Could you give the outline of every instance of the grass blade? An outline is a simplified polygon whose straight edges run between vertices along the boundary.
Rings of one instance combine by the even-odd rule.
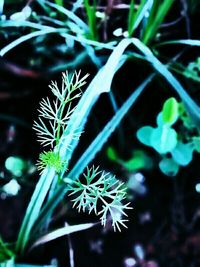
[[[131,42],[146,56],[146,60],[151,63],[156,70],[160,73],[175,90],[182,100],[186,106],[187,109],[193,120],[197,125],[197,126],[200,125],[200,109],[199,107],[189,95],[185,90],[180,83],[167,68],[167,67],[158,60],[153,54],[149,48],[142,43],[139,39],[133,38],[128,42]]]
[[[89,33],[89,39],[96,40],[98,39],[97,30],[96,12],[96,1],[94,0],[94,2],[93,6],[90,5],[88,0],[84,0],[84,4],[87,16],[89,28],[90,35]]]
[[[81,231],[86,230],[97,224],[94,223],[85,223],[87,224],[71,225],[67,225],[63,227],[49,233],[43,236],[36,241],[33,245],[31,249],[35,247],[51,241],[64,236],[67,235],[77,232]]]
[[[92,108],[101,94],[105,92],[109,92],[111,87],[112,80],[115,73],[121,65],[120,65],[124,60],[122,56],[126,47],[126,42],[122,41],[113,51],[104,67],[101,68],[95,77],[90,84],[80,100],[76,109],[74,113],[71,117],[66,130],[66,133],[64,133],[58,148],[60,152],[60,156],[68,162],[71,158],[73,153],[79,141],[67,138],[68,133],[75,133],[78,128],[81,133],[83,130],[89,114]],[[66,148],[71,147],[71,149],[69,152]]]
[[[157,3],[160,1],[154,1],[155,5],[153,5],[152,14],[150,13],[149,19],[146,27],[144,32],[143,33],[142,40],[144,44],[147,44],[151,42],[151,41],[155,36],[157,32],[159,27],[163,21],[171,7],[174,2],[174,0],[165,0],[161,3],[163,4]]]
[[[104,128],[97,136],[87,149],[82,155],[69,174],[69,178],[74,179],[74,178],[78,178],[80,175],[101,149],[111,135],[124,117],[133,105],[144,89],[149,83],[152,79],[154,75],[152,75],[146,79],[145,80],[132,94],[128,99],[117,112]]]
[[[0,56],[3,56],[12,49],[22,43],[32,38],[39,36],[48,34],[53,33],[55,33],[57,30],[53,28],[51,29],[46,29],[38,31],[33,32],[26,35],[22,36],[14,41],[7,45],[3,48],[0,51]]]
[[[90,31],[89,30],[89,29],[86,23],[80,19],[76,14],[75,16],[75,13],[67,9],[62,6],[57,5],[47,1],[45,1],[45,5],[46,4],[51,7],[62,13],[67,16],[67,18],[71,19],[73,21],[86,32]]]
[[[177,45],[175,44],[180,44],[192,46],[200,46],[200,40],[187,39],[184,39],[180,40],[174,40],[162,42],[156,45],[157,46],[169,45],[173,44]]]
[[[55,175],[55,171],[52,169],[45,169],[38,182],[35,189],[26,211],[18,237],[16,247],[17,252],[20,254],[24,253],[25,248],[29,241],[29,237],[31,232],[32,227],[38,217],[40,210],[45,199],[52,182]]]
[[[128,32],[130,37],[132,36],[134,31],[139,25],[143,19],[146,13],[149,9],[151,9],[153,2],[153,0],[142,0],[136,13],[134,11],[134,1],[132,0],[130,6],[130,8],[128,20]]]

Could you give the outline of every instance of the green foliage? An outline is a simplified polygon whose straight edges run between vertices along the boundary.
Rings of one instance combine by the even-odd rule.
[[[162,118],[164,123],[166,123],[173,124],[177,119],[179,114],[177,113],[179,112],[178,109],[178,103],[175,98],[169,98],[164,104],[162,112]]]
[[[161,156],[161,160],[159,166],[162,172],[167,175],[171,176],[175,176],[178,172],[180,166],[186,166],[192,161],[194,149],[199,153],[199,148],[198,144],[199,140],[199,137],[190,135],[190,131],[193,132],[196,126],[190,126],[193,124],[188,125],[189,118],[190,118],[184,107],[182,103],[178,103],[175,98],[170,98],[164,102],[162,111],[159,114],[157,118],[157,127],[145,126],[141,128],[137,131],[137,137],[140,142],[155,149]],[[176,124],[177,120],[181,120],[184,128],[187,128],[183,130],[179,125],[180,130],[178,131],[172,128]],[[170,157],[166,157],[166,153],[170,153]],[[187,120],[187,124],[185,123]]]
[[[51,151],[47,151],[49,152],[44,152],[39,155],[39,160],[37,166],[39,168],[37,169],[42,171],[43,170],[47,167],[52,168],[54,168],[57,173],[60,173],[63,169],[66,163],[61,160],[60,157],[59,153],[57,152]]]
[[[120,183],[114,176],[109,173],[99,171],[99,168],[92,167],[91,169],[87,168],[87,171],[84,175],[85,183],[78,181],[77,180],[71,188],[72,192],[70,195],[77,195],[73,201],[74,203],[74,207],[76,206],[79,212],[83,210],[84,213],[87,209],[90,214],[93,210],[97,215],[100,215],[101,223],[105,227],[107,220],[111,217],[114,230],[119,229],[117,230],[121,231],[120,226],[126,227],[125,223],[128,219],[122,219],[122,215],[128,216],[125,212],[126,209],[130,209],[129,204],[123,205],[122,202],[126,195],[126,189],[123,183]]]
[[[94,3],[92,7],[89,3],[89,0],[84,0],[84,6],[86,11],[88,23],[89,28],[89,32],[90,30],[88,38],[93,40],[96,41],[98,40],[97,26],[96,9],[97,3],[96,5],[96,0],[93,0]]]
[[[110,160],[114,161],[118,161],[118,156],[116,152],[112,147],[108,147],[107,152],[107,156]]]
[[[160,26],[171,7],[174,2],[174,0],[163,0],[161,4],[159,0],[154,0],[148,19],[146,26],[143,31],[142,38],[142,42],[145,44],[149,44],[155,36],[158,30],[159,26]]]
[[[151,9],[153,2],[153,0],[147,0],[149,1],[143,0],[141,0],[141,2],[138,7],[136,12],[135,8],[136,9],[135,5],[134,0],[131,0],[129,12],[128,19],[128,33],[130,37],[133,35],[134,31],[139,25],[144,18],[146,13]]]
[[[85,79],[89,76],[87,75],[80,79],[80,73],[76,73],[70,77],[68,73],[63,73],[62,80],[62,86],[61,91],[58,87],[57,83],[54,82],[49,86],[52,92],[56,99],[51,103],[49,99],[50,98],[44,99],[40,102],[39,117],[39,122],[35,122],[33,127],[36,131],[38,136],[38,140],[42,145],[46,146],[51,145],[51,147],[56,146],[59,144],[61,136],[67,127],[68,122],[72,113],[75,111],[76,107],[72,107],[72,101],[80,97],[81,93],[80,89],[85,83]],[[71,132],[70,134],[64,138],[79,138],[80,134],[78,131],[71,136]]]
[[[49,129],[52,129],[55,134],[47,138],[48,145],[55,145],[54,152],[59,152],[61,162],[62,161],[67,163],[63,165],[63,169],[58,175],[55,169],[55,166],[45,168],[38,182],[29,204],[21,227],[16,246],[17,253],[22,254],[44,224],[49,221],[55,208],[69,190],[69,185],[79,177],[114,130],[130,108],[133,103],[151,79],[151,77],[144,82],[142,84],[131,96],[118,111],[116,115],[112,118],[106,126],[95,139],[88,148],[78,160],[74,167],[65,174],[67,165],[78,143],[78,139],[74,137],[74,133],[81,132],[83,131],[87,118],[92,107],[102,92],[108,91],[113,75],[113,68],[116,72],[117,59],[111,58],[107,65],[99,72],[83,95],[75,109],[70,114],[70,118],[63,121],[62,113],[54,111],[59,107],[58,103],[65,103],[63,95],[67,96],[69,92],[65,87],[66,83],[71,89],[75,86],[67,80],[60,91],[55,83],[51,87],[53,94],[56,95],[57,99],[51,107],[48,100],[41,102],[40,116],[39,123],[34,126],[39,133],[45,133],[49,133],[48,129],[43,121],[43,120],[47,118],[54,121],[54,124],[50,124]],[[45,137],[40,134],[39,137],[42,143],[47,140],[45,135]],[[105,87],[96,83],[97,80],[105,82]],[[57,128],[62,125],[64,125],[64,130],[59,132]],[[47,196],[50,196],[43,208],[41,208]],[[77,84],[82,85],[84,79],[80,78]],[[61,182],[56,184],[58,177]],[[112,65],[108,72],[109,65],[112,64]],[[52,114],[56,115],[53,120]],[[73,76],[77,78],[77,73]],[[68,99],[72,100],[71,95]],[[105,74],[107,75],[107,79],[105,79]],[[122,210],[124,205],[123,203],[121,208]],[[50,189],[51,195],[48,194]],[[56,128],[52,128],[57,124]],[[110,213],[108,210],[106,214]],[[108,75],[110,70],[110,76]],[[62,104],[60,109],[62,110]],[[72,110],[67,108],[66,110]],[[41,136],[44,138],[41,140]]]
[[[11,249],[10,250],[9,245],[5,244],[1,238],[0,239],[0,264],[1,266],[2,262],[5,262],[9,260],[13,261],[14,256],[15,256]]]
[[[123,167],[123,168],[129,172],[134,172],[138,171],[142,169],[149,169],[152,167],[152,163],[151,158],[150,158],[146,155],[144,151],[140,150],[134,150],[131,157],[127,160],[124,160],[119,157],[113,147],[108,147],[106,152],[108,159],[118,164]]]
[[[190,62],[184,72],[184,75],[187,76],[187,77],[197,81],[200,82],[200,57],[198,57],[196,61],[192,62]]]

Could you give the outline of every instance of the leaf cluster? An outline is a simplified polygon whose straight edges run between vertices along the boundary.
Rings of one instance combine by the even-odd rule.
[[[99,171],[99,168],[94,168],[94,165],[91,169],[87,168],[87,172],[84,174],[85,184],[79,180],[74,182],[74,183],[71,187],[71,195],[78,195],[73,200],[74,204],[73,206],[77,208],[80,213],[81,209],[84,213],[87,209],[90,214],[93,210],[96,215],[100,215],[101,225],[105,226],[108,219],[111,217],[114,230],[118,229],[120,231],[120,226],[126,227],[125,223],[128,219],[123,219],[122,216],[123,215],[127,216],[125,210],[130,209],[128,202],[125,206],[122,202],[126,197],[126,188],[123,183],[119,182],[113,175],[104,171]]]

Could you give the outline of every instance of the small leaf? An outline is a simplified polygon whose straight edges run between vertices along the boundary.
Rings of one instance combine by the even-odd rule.
[[[116,152],[113,147],[109,146],[111,147],[108,147],[107,152],[107,157],[112,161],[118,161],[118,157]]]
[[[195,137],[191,138],[193,139],[194,147],[195,145],[195,149],[199,154],[200,152],[200,136]]]
[[[175,130],[169,127],[166,127],[166,125],[162,126],[164,127],[159,127],[155,129],[151,135],[150,141],[150,145],[158,152],[161,154],[164,154],[170,152],[176,147],[177,141],[177,134]]]
[[[173,124],[175,123],[178,117],[179,111],[179,107],[178,103],[175,98],[171,97],[173,98],[170,98],[166,101],[165,102],[163,106],[162,115],[162,116],[164,123],[168,123]]]
[[[162,112],[160,112],[157,117],[156,121],[158,126],[162,126],[161,127],[164,125],[163,116]]]
[[[2,187],[2,189],[7,195],[12,196],[16,196],[18,193],[21,187],[15,179],[12,179],[12,180]]]
[[[7,170],[11,172],[14,176],[20,177],[23,173],[23,172],[27,166],[25,161],[18,157],[8,157],[5,162],[5,166]]]
[[[151,136],[154,130],[154,128],[150,126],[145,126],[141,128],[137,131],[137,133],[136,134],[138,139],[139,139],[140,142],[148,146],[151,146],[150,140],[151,138]]]
[[[137,150],[135,151],[134,152],[132,158],[126,161],[124,161],[121,163],[126,170],[127,168],[127,171],[132,172],[137,171],[141,169],[151,169],[153,164],[151,158],[146,155],[143,151]]]
[[[170,176],[176,176],[177,172],[178,174],[179,168],[179,167],[177,163],[171,158],[164,158],[160,161],[159,166],[160,169],[165,175]]]
[[[185,144],[179,141],[177,145],[173,151],[171,153],[173,158],[179,165],[184,166],[188,165],[192,160],[193,156],[194,147],[192,143]]]

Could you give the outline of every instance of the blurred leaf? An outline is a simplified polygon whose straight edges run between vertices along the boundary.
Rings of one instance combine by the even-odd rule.
[[[159,165],[160,169],[165,175],[170,176],[176,176],[179,170],[179,166],[173,159],[169,158],[164,158],[160,161]]]
[[[137,151],[134,151],[132,158],[126,161],[121,162],[126,169],[128,170],[126,171],[132,172],[137,171],[141,169],[150,169],[152,166],[152,162],[151,158],[148,157],[144,152],[140,150],[135,150]]]
[[[137,133],[136,134],[138,139],[139,139],[140,142],[148,146],[151,146],[151,136],[154,130],[154,128],[150,126],[145,126],[141,128],[137,131]]]
[[[195,149],[199,154],[200,152],[200,136],[196,136],[198,137],[194,136],[192,139],[195,147]]]
[[[7,195],[12,196],[16,196],[18,193],[21,187],[15,179],[12,179],[12,180],[2,187],[2,189]]]
[[[117,153],[116,152],[113,147],[108,147],[107,152],[107,157],[112,161],[117,161],[118,159]]]
[[[157,117],[156,119],[157,125],[162,127],[164,124],[163,120],[163,116],[162,112],[160,112]]]
[[[18,177],[22,176],[24,170],[26,169],[27,165],[26,161],[25,161],[18,157],[15,157],[11,156],[13,157],[8,157],[5,162],[5,166],[7,170],[11,172],[14,176]]]
[[[192,160],[193,156],[194,147],[192,143],[185,144],[180,141],[177,144],[177,145],[174,150],[171,151],[172,156],[175,162],[177,162],[179,165],[184,166],[188,165]]]
[[[15,13],[10,16],[10,20],[18,22],[19,21],[24,21],[30,17],[32,11],[30,7],[31,6],[26,6],[21,10],[23,11]]]
[[[8,263],[9,260],[11,264],[12,263],[13,263],[14,254],[10,249],[6,243],[5,244],[1,238],[0,239],[0,266],[6,266],[5,263]],[[3,264],[5,265],[2,265]]]
[[[175,123],[177,119],[179,114],[178,111],[178,103],[175,98],[171,97],[173,98],[170,98],[166,101],[165,102],[163,106],[162,113],[162,117],[164,122],[166,123],[170,123],[171,125]]]
[[[158,153],[163,154],[170,152],[176,147],[177,143],[177,134],[175,130],[171,128],[164,125],[163,127],[159,127],[153,130],[153,131],[150,138],[150,144]]]

